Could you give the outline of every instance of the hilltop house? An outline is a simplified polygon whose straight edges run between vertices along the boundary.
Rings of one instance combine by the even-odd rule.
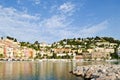
[[[68,53],[71,53],[71,49],[67,48],[55,48],[57,49],[53,49],[53,52],[57,54],[57,56],[65,56],[67,52]]]
[[[110,48],[114,48],[118,45],[116,43],[104,42],[98,42],[95,44],[99,47]]]

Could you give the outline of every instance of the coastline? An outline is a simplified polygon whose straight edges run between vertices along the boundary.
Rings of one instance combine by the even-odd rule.
[[[72,59],[0,59],[0,61],[36,61],[40,62],[45,61],[51,61],[56,62],[54,61],[59,61],[72,62],[72,61],[79,62],[103,62],[101,61],[108,62],[115,62],[120,61],[118,59],[104,60],[94,60],[88,61],[84,60]]]
[[[89,80],[120,80],[120,65],[112,64],[114,65],[108,64],[98,64],[100,65],[95,65],[81,66],[77,66],[69,73],[73,73],[71,74],[82,77],[86,80],[86,79]]]

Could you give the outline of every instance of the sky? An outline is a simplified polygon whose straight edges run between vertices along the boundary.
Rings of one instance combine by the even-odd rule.
[[[16,38],[20,41],[24,41],[35,42],[35,41],[51,43],[67,38],[76,38],[80,37],[82,38],[100,36],[105,36],[112,37],[118,39],[120,39],[120,0],[0,0],[0,37],[4,37],[9,36]]]

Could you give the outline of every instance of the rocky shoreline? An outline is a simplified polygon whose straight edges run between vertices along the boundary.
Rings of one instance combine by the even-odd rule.
[[[107,64],[103,64],[101,65],[95,65],[81,66],[77,66],[77,67],[72,70],[74,71],[71,71],[71,73],[77,76],[81,76],[82,77],[86,80],[120,80],[120,65],[115,65]]]

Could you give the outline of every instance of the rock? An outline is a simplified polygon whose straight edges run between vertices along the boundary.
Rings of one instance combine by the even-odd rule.
[[[73,73],[74,74],[77,76],[81,76],[87,79],[98,80],[120,80],[120,65],[107,65],[109,64],[105,65],[106,64],[102,65],[96,65],[82,66],[76,66],[78,67],[74,68]]]
[[[86,73],[85,74],[85,78],[92,78],[93,70],[92,69],[88,69]]]

